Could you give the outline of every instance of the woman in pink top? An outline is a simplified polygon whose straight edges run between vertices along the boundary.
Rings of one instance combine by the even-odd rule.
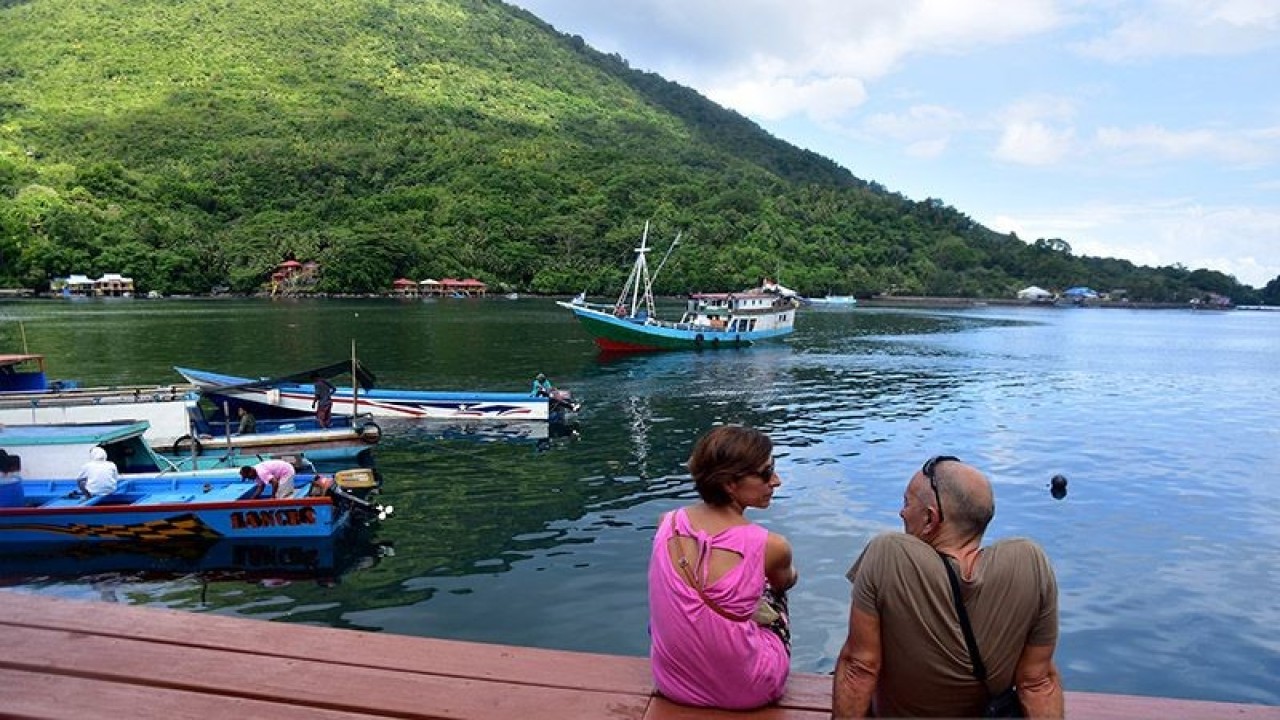
[[[757,430],[735,426],[716,427],[699,440],[688,463],[701,501],[663,515],[654,539],[649,568],[651,663],[657,689],[667,698],[684,704],[732,709],[748,709],[772,703],[782,697],[789,671],[789,621],[786,615],[785,592],[798,581],[788,540],[746,520],[746,508],[766,508],[781,482],[774,469],[771,439]],[[769,606],[757,609],[763,598]]]

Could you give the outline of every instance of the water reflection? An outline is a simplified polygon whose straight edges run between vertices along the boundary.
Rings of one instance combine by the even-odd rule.
[[[138,596],[173,608],[258,615],[260,603],[269,597],[275,618],[288,596],[289,620],[317,619],[299,610],[305,597],[336,587],[354,575],[377,566],[383,559],[394,555],[393,543],[376,538],[377,530],[361,525],[331,537],[269,541],[222,540],[213,542],[59,544],[5,545],[0,551],[0,585],[21,587],[71,597],[84,596],[116,602],[131,602]]]

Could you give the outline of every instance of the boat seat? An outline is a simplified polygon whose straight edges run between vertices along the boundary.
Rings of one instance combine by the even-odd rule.
[[[74,507],[85,504],[86,499],[80,496],[74,497],[59,497],[40,504],[39,507],[45,508]]]
[[[199,502],[227,502],[242,500],[248,493],[256,491],[256,487],[252,486],[236,485],[229,485],[212,489],[207,493],[201,493],[196,496],[195,500]]]
[[[187,503],[192,502],[196,496],[190,493],[178,492],[160,492],[150,494],[143,496],[143,501],[148,504],[155,503]]]

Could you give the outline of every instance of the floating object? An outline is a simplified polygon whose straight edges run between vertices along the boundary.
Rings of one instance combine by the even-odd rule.
[[[1060,474],[1052,476],[1050,484],[1051,494],[1055,499],[1063,499],[1067,494],[1067,488],[1068,482],[1066,477]]]

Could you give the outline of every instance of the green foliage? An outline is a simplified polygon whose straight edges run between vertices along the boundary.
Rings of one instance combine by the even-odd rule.
[[[276,264],[289,257],[322,263],[316,291],[385,292],[395,277],[476,277],[498,287],[545,293],[613,293],[624,279],[645,220],[653,221],[652,246],[662,249],[681,230],[682,245],[658,279],[659,293],[738,289],[769,275],[807,294],[896,292],[976,296],[1010,295],[1023,285],[1125,287],[1132,299],[1185,299],[1213,291],[1244,301],[1258,293],[1217,272],[1138,267],[1117,260],[1076,257],[1063,239],[1024,241],[987,230],[936,198],[914,202],[811,152],[799,150],[686,88],[632,68],[498,0],[296,0],[79,2],[72,0],[0,2],[0,284],[45,288],[53,277],[113,271],[133,276],[140,291],[193,293],[224,284],[241,293],[264,289]]]

